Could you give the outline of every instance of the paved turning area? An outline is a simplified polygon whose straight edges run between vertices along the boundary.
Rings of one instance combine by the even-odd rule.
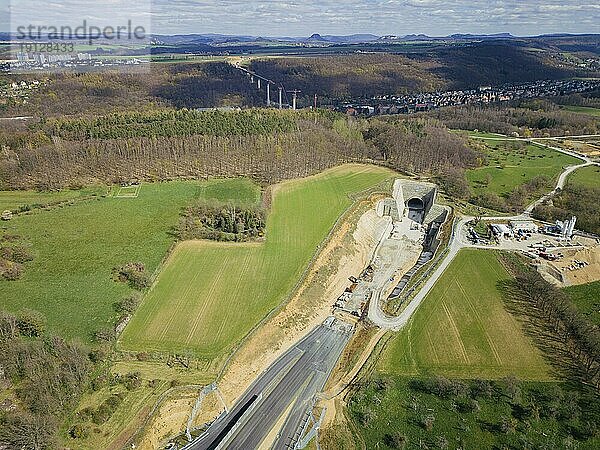
[[[220,416],[204,434],[184,448],[191,450],[225,449],[256,449],[277,433],[272,449],[293,449],[301,438],[304,431],[317,394],[323,389],[325,383],[348,341],[353,331],[353,326],[330,317],[284,354],[259,377],[229,412]],[[284,422],[280,430],[272,430],[276,425]]]

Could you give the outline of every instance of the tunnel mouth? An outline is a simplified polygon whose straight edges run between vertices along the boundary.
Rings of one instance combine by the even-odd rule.
[[[419,211],[424,209],[425,207],[423,200],[419,198],[412,198],[407,201],[407,206],[410,210],[414,210]]]

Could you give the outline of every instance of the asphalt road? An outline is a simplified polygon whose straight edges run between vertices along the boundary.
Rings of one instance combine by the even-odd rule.
[[[351,326],[339,321],[328,324],[329,320],[313,330],[302,340],[283,355],[264,372],[258,378],[229,412],[219,417],[204,434],[184,448],[188,450],[230,449],[250,450],[258,448],[279,421],[287,414],[284,424],[277,437],[273,448],[278,449],[293,448],[298,440],[316,394],[321,391],[331,371],[337,362],[352,332]]]

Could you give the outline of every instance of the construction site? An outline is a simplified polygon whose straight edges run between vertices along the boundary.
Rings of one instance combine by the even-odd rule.
[[[441,227],[446,221],[449,215],[449,208],[436,204],[437,194],[437,186],[429,183],[398,179],[394,182],[392,196],[381,200],[377,204],[374,212],[369,210],[362,218],[369,217],[370,227],[374,231],[378,241],[369,264],[360,275],[349,277],[350,284],[334,304],[334,308],[359,318],[364,316],[370,301],[379,304],[382,298],[387,301],[399,299],[403,295],[412,277],[426,264],[432,260],[440,244],[439,235]]]
[[[393,317],[406,306],[420,283],[428,274],[420,270],[430,262],[435,266],[434,258],[440,246],[440,230],[450,217],[450,208],[436,203],[438,191],[436,184],[399,179],[394,182],[392,195],[377,202],[375,210],[366,212],[359,220],[377,242],[368,265],[361,273],[350,277],[347,287],[335,301],[334,310],[360,318],[368,317],[379,326],[393,326],[394,321],[401,323],[400,317]],[[600,279],[600,238],[576,230],[577,217],[553,223],[542,223],[525,214],[520,216],[501,218],[477,218],[463,219],[452,234],[451,240],[454,252],[462,248],[494,249],[518,252],[530,259],[532,264],[546,280],[560,287],[592,282]],[[418,280],[414,280],[416,274],[421,274]]]
[[[497,220],[485,221],[475,219],[467,223],[465,237],[462,242],[464,246],[479,248],[495,248],[503,250],[519,252],[531,260],[531,263],[548,282],[561,287],[592,282],[600,279],[600,240],[596,236],[576,231],[577,217],[572,217],[564,221],[557,221],[553,224],[537,221],[527,218],[515,218],[504,221]]]

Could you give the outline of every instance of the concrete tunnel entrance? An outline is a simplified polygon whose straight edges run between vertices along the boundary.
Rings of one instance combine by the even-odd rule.
[[[424,201],[420,198],[415,197],[410,199],[405,203],[408,208],[408,218],[418,223],[422,223],[424,219],[425,207]]]

